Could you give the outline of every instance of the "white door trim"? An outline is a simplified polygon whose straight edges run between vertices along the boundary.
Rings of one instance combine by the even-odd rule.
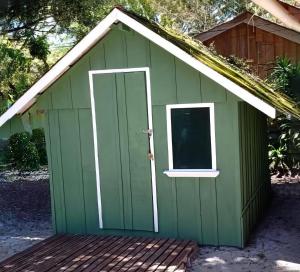
[[[144,72],[146,76],[147,107],[148,119],[148,128],[153,131],[152,109],[151,94],[151,90],[150,71],[149,67],[143,67],[139,68],[132,68],[116,69],[94,70],[89,71],[89,78],[90,92],[91,104],[92,118],[93,132],[94,146],[95,162],[96,180],[97,188],[98,210],[99,222],[99,226],[102,230],[103,226],[103,216],[100,185],[101,183],[100,177],[99,160],[98,152],[99,150],[98,146],[97,133],[96,113],[95,108],[95,102],[94,91],[93,76],[99,74],[108,74],[123,73],[140,72]],[[157,200],[156,177],[155,164],[154,160],[151,160],[151,170],[152,192],[153,216],[154,227],[154,231],[158,233],[158,217]],[[154,146],[153,133],[150,139],[150,148],[153,155],[154,153]]]

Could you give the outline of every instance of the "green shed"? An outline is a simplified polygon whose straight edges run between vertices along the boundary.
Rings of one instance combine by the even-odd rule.
[[[43,112],[44,116],[51,186],[53,222],[56,233],[104,234],[119,234],[184,238],[195,239],[201,244],[234,246],[243,247],[252,229],[263,214],[269,197],[270,184],[267,165],[267,116],[274,118],[277,110],[299,117],[300,113],[295,104],[286,97],[273,91],[258,80],[230,65],[223,59],[213,54],[202,44],[163,28],[153,22],[120,8],[115,8],[110,14],[13,105],[0,119],[0,127],[16,115],[26,112]]]

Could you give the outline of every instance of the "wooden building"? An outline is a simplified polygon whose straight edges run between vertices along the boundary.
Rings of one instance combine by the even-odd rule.
[[[44,112],[47,149],[51,182],[52,208],[54,229],[58,233],[103,234],[119,234],[160,237],[192,238],[202,244],[235,246],[243,247],[254,225],[263,214],[269,195],[269,182],[267,162],[266,116],[274,118],[278,110],[300,117],[300,112],[294,103],[254,78],[223,62],[219,57],[212,54],[202,44],[188,38],[180,38],[156,24],[120,8],[115,8],[108,16],[15,103],[0,119],[0,127],[15,116],[29,112]]]
[[[220,54],[226,57],[232,55],[245,59],[252,68],[254,73],[264,79],[270,72],[275,63],[277,57],[281,57],[285,56],[295,62],[300,61],[300,33],[280,25],[264,19],[249,12],[244,12],[236,17],[232,20],[217,26],[209,30],[199,34],[196,38],[203,42],[206,45],[214,44],[216,51]],[[300,13],[295,12],[300,10],[287,4],[283,5],[290,11],[300,17]]]

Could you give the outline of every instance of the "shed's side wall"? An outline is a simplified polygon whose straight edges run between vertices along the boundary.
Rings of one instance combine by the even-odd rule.
[[[242,212],[241,219],[243,230],[243,243],[246,243],[251,231],[255,226],[263,214],[265,209],[267,206],[270,194],[270,179],[267,160],[267,120],[266,116],[245,102],[239,102],[240,124],[240,145],[241,171],[242,205]]]
[[[41,96],[35,108],[47,109],[47,120],[46,133],[50,170],[54,220],[56,232],[89,233],[104,233],[98,227],[98,219],[94,155],[88,77],[88,70],[149,66],[151,74],[155,152],[156,161],[159,231],[158,235],[163,236],[189,238],[197,240],[203,244],[242,246],[240,213],[241,209],[239,156],[238,107],[238,99],[223,88],[136,33],[114,28],[107,36]],[[201,102],[215,102],[216,128],[217,165],[220,170],[219,178],[170,178],[162,173],[168,168],[166,113],[166,104],[187,103],[198,103]],[[152,233],[138,233],[145,235],[155,235]]]

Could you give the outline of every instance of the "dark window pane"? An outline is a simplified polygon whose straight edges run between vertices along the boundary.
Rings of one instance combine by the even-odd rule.
[[[172,134],[173,154],[173,169],[212,169],[211,147],[210,126],[210,115],[209,108],[179,108],[177,109],[171,109]]]

